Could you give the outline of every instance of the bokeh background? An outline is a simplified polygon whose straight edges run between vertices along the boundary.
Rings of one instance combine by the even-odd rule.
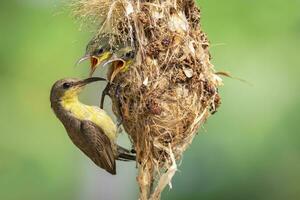
[[[179,171],[173,180],[173,189],[164,191],[163,199],[178,200],[214,199],[273,200],[291,200],[300,199],[300,96],[299,92],[300,80],[300,0],[264,0],[253,0],[249,1],[233,0],[222,1],[216,0],[198,0],[202,10],[202,19],[203,29],[207,32],[212,45],[213,62],[217,70],[230,72],[235,76],[251,82],[252,86],[233,79],[225,78],[225,86],[220,90],[223,98],[221,109],[203,127],[191,147],[185,154]],[[135,183],[136,170],[134,163],[118,163],[118,176],[111,176],[95,166],[80,152],[72,145],[63,128],[51,111],[49,101],[49,92],[54,81],[63,77],[83,77],[87,75],[87,64],[74,68],[74,63],[84,52],[86,42],[90,39],[91,33],[80,29],[80,25],[70,16],[70,12],[63,2],[51,0],[12,0],[1,2],[0,11],[0,115],[0,200],[33,200],[37,199],[52,200],[84,200],[137,199],[137,189]],[[81,96],[82,101],[91,104],[98,104],[100,86],[96,84],[87,88]],[[119,143],[129,145],[124,134]]]

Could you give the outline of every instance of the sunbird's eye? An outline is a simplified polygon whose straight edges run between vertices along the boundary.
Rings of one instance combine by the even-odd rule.
[[[103,50],[105,49],[101,48],[99,49],[98,49],[96,53],[98,54],[98,55],[103,53],[105,51]]]
[[[69,83],[64,83],[63,86],[64,89],[67,89],[71,87],[71,84]]]

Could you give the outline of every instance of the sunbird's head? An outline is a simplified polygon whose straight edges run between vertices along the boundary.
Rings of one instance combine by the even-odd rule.
[[[83,79],[83,80],[72,78],[67,78],[56,81],[54,85],[52,87],[50,97],[51,102],[58,102],[62,100],[71,99],[78,96],[78,95],[85,85],[97,81],[106,81],[106,79],[98,77],[90,77],[92,78]]]
[[[98,35],[93,38],[90,41],[86,47],[86,52],[84,56],[78,61],[78,64],[84,61],[89,59],[90,61],[90,77],[91,77],[97,68],[99,66],[104,65],[102,64],[111,58],[113,49],[111,47],[109,43],[109,38],[108,36]]]
[[[123,48],[122,48],[115,52],[113,55],[105,64],[112,64],[114,70],[113,71],[110,78],[110,81],[114,81],[113,80],[118,73],[127,71],[129,67],[134,61],[136,54],[135,50],[132,47],[128,46]]]

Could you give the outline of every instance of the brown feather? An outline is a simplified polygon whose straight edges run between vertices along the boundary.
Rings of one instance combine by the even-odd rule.
[[[92,159],[95,164],[112,174],[116,174],[116,165],[114,153],[111,141],[110,140],[103,132],[100,127],[96,126],[93,122],[87,121],[82,121],[80,127],[81,131],[79,131],[83,134],[86,141],[88,145],[84,148],[82,150],[86,155]]]

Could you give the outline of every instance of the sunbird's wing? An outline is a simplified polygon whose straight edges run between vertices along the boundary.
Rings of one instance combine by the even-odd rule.
[[[89,144],[87,148],[81,150],[90,158],[92,159],[95,164],[112,174],[116,174],[116,165],[115,158],[110,139],[104,134],[101,128],[96,125],[92,122],[86,120],[81,122],[81,132],[86,140],[87,143]]]

